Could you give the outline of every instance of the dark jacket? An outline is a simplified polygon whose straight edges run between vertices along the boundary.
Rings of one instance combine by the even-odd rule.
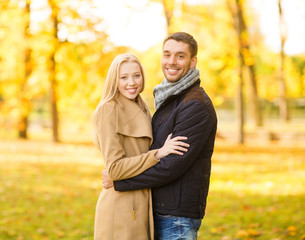
[[[166,157],[161,159],[159,163],[137,176],[126,180],[114,182],[115,190],[122,191],[126,191],[152,187],[154,213],[194,218],[203,218],[205,211],[207,195],[208,195],[211,166],[211,158],[213,151],[217,125],[217,117],[212,103],[210,99],[203,89],[199,86],[200,79],[196,83],[178,95],[174,95],[169,97],[154,114],[152,124],[154,141],[151,148],[154,149],[162,147],[168,135],[173,132],[173,137],[178,136],[188,136],[186,142],[190,144],[189,151],[182,156],[171,154]]]

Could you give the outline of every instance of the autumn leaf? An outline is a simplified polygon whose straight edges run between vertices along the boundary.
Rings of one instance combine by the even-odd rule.
[[[249,229],[248,232],[250,236],[256,237],[261,235],[262,233],[254,229]]]
[[[297,231],[297,228],[294,226],[289,226],[286,231],[286,234],[289,236],[295,236]]]
[[[247,237],[249,235],[247,231],[243,229],[241,229],[237,232],[237,236],[240,237]]]

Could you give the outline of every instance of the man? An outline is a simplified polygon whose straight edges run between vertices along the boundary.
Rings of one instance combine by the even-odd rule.
[[[154,141],[150,149],[160,148],[170,133],[174,136],[186,136],[190,146],[187,152],[182,156],[172,154],[161,159],[159,163],[137,176],[129,179],[114,182],[115,191],[127,191],[145,188],[152,188],[155,230],[156,239],[172,240],[177,239],[197,239],[197,233],[201,224],[201,219],[204,217],[209,186],[211,162],[217,125],[217,117],[211,100],[200,86],[199,71],[196,67],[197,61],[197,42],[190,34],[182,32],[172,34],[164,40],[163,45],[162,68],[165,78],[162,83],[154,88],[156,111],[152,120],[153,133]]]

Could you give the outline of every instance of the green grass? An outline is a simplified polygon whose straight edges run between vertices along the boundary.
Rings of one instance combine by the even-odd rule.
[[[99,177],[103,166],[99,152],[94,147],[77,145],[61,144],[56,144],[45,142],[42,143],[30,141],[13,141],[9,142],[1,142],[0,146],[0,193],[0,240],[13,239],[92,239],[93,234],[94,214],[94,210],[95,206],[101,186]]]
[[[77,240],[93,240],[94,215],[95,207],[101,187],[100,173],[103,168],[103,163],[99,151],[90,145],[80,144],[56,144],[45,141],[28,141],[0,140],[0,240],[58,239]],[[217,143],[213,160],[211,182],[207,211],[201,227],[198,240],[300,240],[305,238],[305,147],[291,147],[287,148],[274,145],[263,147],[225,145],[221,143]]]
[[[215,153],[213,159],[213,166],[207,212],[202,225],[199,239],[217,240],[221,239],[225,240],[246,239],[276,240],[293,239],[305,239],[305,148],[287,148],[271,145],[267,147],[248,147],[216,146]]]

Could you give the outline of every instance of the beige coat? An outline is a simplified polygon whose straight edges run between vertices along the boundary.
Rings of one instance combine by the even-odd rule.
[[[157,150],[148,151],[152,140],[151,117],[147,107],[139,95],[138,100],[138,104],[117,93],[114,99],[104,105],[101,111],[101,120],[99,130],[103,134],[98,140],[104,159],[106,168],[110,176],[114,181],[129,178],[137,175],[159,162],[154,156]],[[102,190],[96,208],[94,240],[153,240],[154,229],[153,222],[151,190],[147,189],[125,192],[118,192],[113,188]]]

